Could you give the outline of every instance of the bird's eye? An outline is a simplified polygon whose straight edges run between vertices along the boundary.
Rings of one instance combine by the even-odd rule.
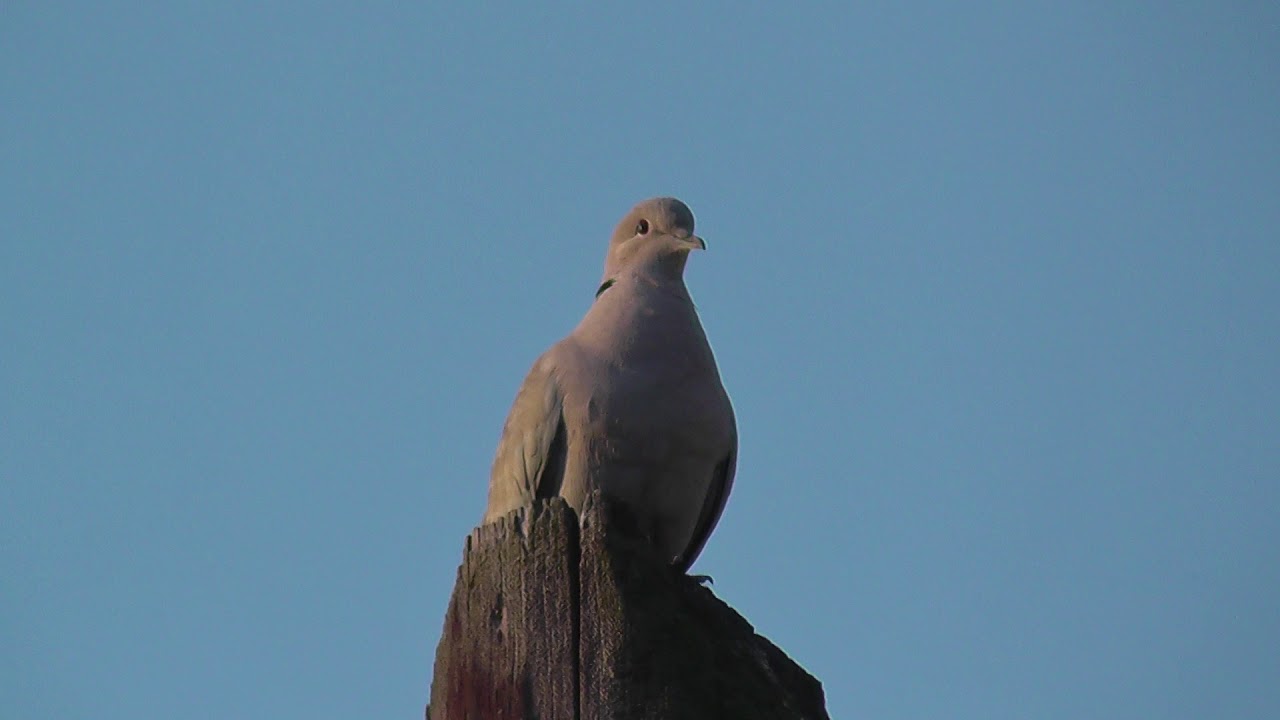
[[[641,219],[637,224],[635,230],[635,235],[644,235],[648,233],[650,228],[649,224],[647,220]]]

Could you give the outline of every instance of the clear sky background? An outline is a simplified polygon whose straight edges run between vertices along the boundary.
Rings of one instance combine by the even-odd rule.
[[[1280,705],[1280,9],[1264,2],[1122,3],[728,4],[483,7],[222,3],[8,3],[0,14],[0,714],[7,718],[419,718],[428,695],[433,656],[465,536],[481,516],[492,454],[513,393],[534,357],[575,325],[593,298],[612,225],[638,199],[672,193],[692,205],[711,250],[691,258],[687,277],[736,407],[742,440],[737,483],[721,524],[694,570],[715,576],[715,592],[823,681],[834,718],[1278,718]]]

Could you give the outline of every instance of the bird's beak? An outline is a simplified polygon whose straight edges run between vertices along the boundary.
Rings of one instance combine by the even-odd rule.
[[[689,250],[699,249],[700,250],[705,250],[707,246],[703,238],[696,235],[689,235],[690,236],[681,239],[683,243],[687,245]]]

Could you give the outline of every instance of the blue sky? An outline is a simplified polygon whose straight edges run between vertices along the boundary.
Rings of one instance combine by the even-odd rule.
[[[9,4],[0,23],[0,524],[0,711],[9,718],[419,717],[463,539],[482,514],[490,457],[514,390],[535,356],[574,326],[592,299],[612,225],[638,199],[672,193],[692,205],[711,250],[692,259],[687,277],[737,410],[742,446],[734,495],[695,571],[714,575],[718,594],[823,681],[834,718],[1276,718],[1280,706],[1280,92],[1280,12],[1267,3],[884,4],[413,8],[372,2],[353,8],[229,3]]]

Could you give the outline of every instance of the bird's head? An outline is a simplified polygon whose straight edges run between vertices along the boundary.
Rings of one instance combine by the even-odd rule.
[[[605,264],[605,277],[606,281],[628,271],[638,272],[658,280],[681,278],[688,254],[692,250],[707,248],[703,239],[694,234],[694,217],[687,205],[675,198],[661,197],[641,202],[628,212],[617,226],[611,239]]]

